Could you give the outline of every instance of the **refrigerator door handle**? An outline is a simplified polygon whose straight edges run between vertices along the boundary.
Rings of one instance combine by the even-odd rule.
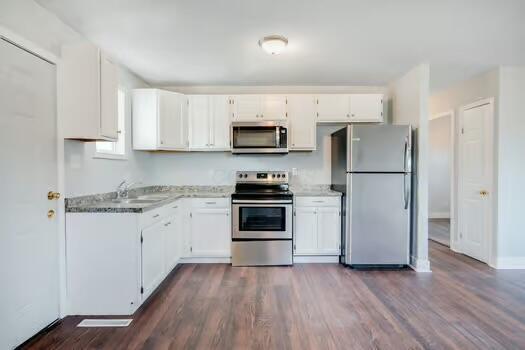
[[[407,178],[410,174],[409,173],[405,173],[403,178],[404,180],[404,209],[407,210],[409,205],[410,192],[409,189],[410,184],[407,184]]]
[[[406,168],[408,168],[408,164],[407,163],[409,155],[408,154],[409,149],[408,145],[409,141],[407,136],[405,139],[404,150],[404,156],[403,160],[404,170],[405,172],[410,171]]]

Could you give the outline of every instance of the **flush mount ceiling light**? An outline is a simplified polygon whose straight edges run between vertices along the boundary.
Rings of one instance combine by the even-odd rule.
[[[288,44],[288,39],[282,36],[278,35],[270,35],[272,36],[267,36],[259,40],[259,45],[263,50],[272,55],[276,55],[285,49]]]

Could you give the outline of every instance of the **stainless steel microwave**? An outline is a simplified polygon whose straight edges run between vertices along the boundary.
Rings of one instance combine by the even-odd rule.
[[[232,130],[231,134],[232,140],[232,153],[240,154],[245,153],[268,153],[279,154],[288,153],[288,140],[287,123],[279,121],[270,121],[266,122],[232,122]]]

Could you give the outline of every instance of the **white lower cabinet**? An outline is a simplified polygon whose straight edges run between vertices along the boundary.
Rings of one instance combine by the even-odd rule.
[[[223,198],[210,198],[208,199],[194,199],[190,200],[191,204],[189,231],[189,257],[197,257],[214,258],[218,257],[227,258],[231,257],[231,228],[230,205],[229,199]]]
[[[298,256],[319,255],[340,255],[341,225],[341,210],[339,197],[305,197],[296,199],[295,217],[294,244],[294,255]]]

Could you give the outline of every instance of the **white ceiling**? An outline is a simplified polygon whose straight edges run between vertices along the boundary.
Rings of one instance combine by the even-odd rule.
[[[36,0],[41,4],[106,51],[117,60],[151,83],[158,85],[384,85],[419,63],[427,62],[431,63],[431,84],[434,91],[500,64],[525,64],[525,1],[521,0],[278,0],[116,0],[95,1],[74,0]],[[281,34],[289,38],[289,48],[280,56],[271,56],[262,51],[257,43],[260,38],[270,34]]]

